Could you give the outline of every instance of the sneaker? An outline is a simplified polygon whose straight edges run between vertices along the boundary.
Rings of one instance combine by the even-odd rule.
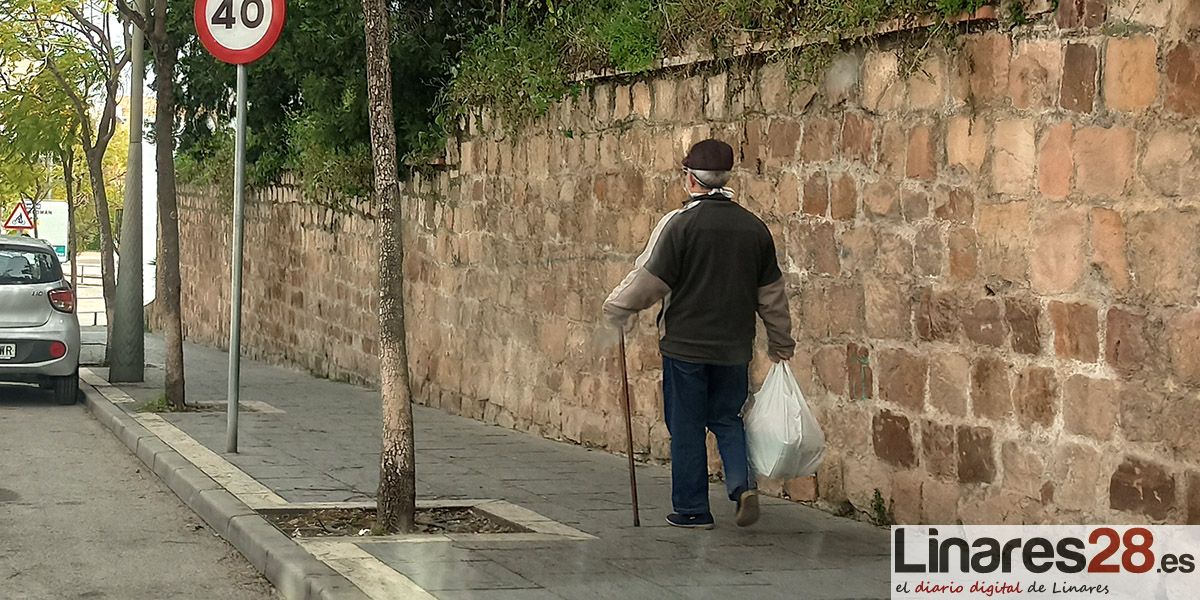
[[[699,515],[681,515],[676,513],[672,513],[666,517],[666,521],[672,526],[684,528],[709,529],[713,529],[715,522],[710,512]]]
[[[752,489],[741,492],[736,500],[737,504],[735,520],[736,525],[740,527],[745,527],[754,524],[760,517],[758,495],[756,490]]]

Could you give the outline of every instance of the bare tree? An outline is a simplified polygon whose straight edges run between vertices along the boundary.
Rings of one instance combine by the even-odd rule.
[[[368,99],[376,201],[379,207],[379,299],[380,373],[383,425],[378,498],[378,526],[388,532],[411,532],[415,515],[415,465],[412,400],[407,354],[404,309],[402,212],[399,193],[397,145],[392,99],[392,76],[390,60],[390,24],[387,0],[363,0],[366,41]]]

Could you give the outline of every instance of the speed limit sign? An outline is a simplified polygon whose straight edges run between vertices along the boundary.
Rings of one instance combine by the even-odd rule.
[[[247,102],[247,65],[260,59],[277,43],[284,25],[286,9],[285,0],[194,0],[194,21],[198,35],[205,48],[218,60],[237,65],[234,170],[233,238],[232,242],[229,368],[227,414],[227,452],[237,453],[240,382],[240,345],[244,235],[246,122]]]
[[[284,24],[286,9],[285,0],[195,0],[194,19],[198,34],[205,48],[218,59],[227,63],[239,65],[251,63],[263,57],[277,42]]]

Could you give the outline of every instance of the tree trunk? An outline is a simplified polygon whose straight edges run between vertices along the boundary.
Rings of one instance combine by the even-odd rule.
[[[77,261],[77,233],[74,178],[74,159],[73,152],[69,148],[61,154],[61,161],[63,173],[66,200],[68,205],[68,259],[71,264],[71,286],[73,290],[78,290],[77,279],[78,272]]]
[[[180,411],[185,407],[185,390],[181,298],[180,245],[176,176],[174,160],[175,134],[175,105],[174,74],[177,55],[174,47],[161,38],[154,39],[156,108],[154,125],[157,177],[157,200],[160,235],[159,254],[157,262],[159,287],[156,297],[156,310],[161,314],[165,344],[165,396],[171,406]],[[155,18],[165,20],[165,6],[155,11]]]
[[[114,245],[103,167],[104,147],[95,147],[84,152],[88,166],[101,242],[102,292],[104,296],[107,327],[105,363],[109,363],[109,353],[112,348],[112,332],[113,312],[115,304],[116,276],[115,272]]]
[[[399,195],[396,138],[392,100],[389,17],[386,0],[363,0],[366,38],[368,96],[374,170],[374,187],[379,209],[378,230],[380,238],[379,255],[379,322],[380,372],[383,425],[378,500],[378,526],[389,532],[411,532],[415,514],[415,464],[410,379],[408,365],[404,316],[404,297],[402,215]]]

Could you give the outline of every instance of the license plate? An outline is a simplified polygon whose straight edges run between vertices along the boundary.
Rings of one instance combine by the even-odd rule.
[[[15,358],[16,352],[16,344],[0,344],[0,360],[10,360]]]

